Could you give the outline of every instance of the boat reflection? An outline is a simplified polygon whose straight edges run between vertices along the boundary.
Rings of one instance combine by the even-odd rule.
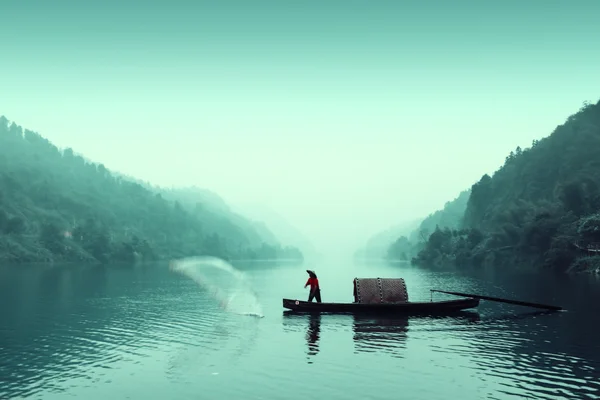
[[[464,326],[465,322],[477,322],[480,318],[478,312],[460,311],[449,315],[410,317],[406,316],[368,315],[358,314],[326,317],[328,326],[336,326],[342,330],[352,323],[352,332],[355,354],[362,353],[372,353],[381,352],[392,356],[402,358],[409,329],[409,318],[413,319],[417,327],[426,326],[427,331],[455,329],[459,326]],[[312,358],[319,353],[319,345],[321,330],[321,313],[304,313],[292,311],[284,311],[284,329],[294,331],[304,331],[307,348],[308,363],[312,363]],[[438,319],[444,322],[440,328],[435,328],[438,324],[433,321]]]
[[[353,338],[355,345],[355,353],[371,353],[378,352],[385,353],[394,357],[403,358],[402,352],[405,348],[409,329],[409,317],[396,316],[394,317],[378,316],[368,317],[355,315],[353,326]],[[437,320],[443,323],[442,330],[454,329],[458,326],[463,326],[467,323],[474,323],[480,320],[480,316],[477,312],[465,311],[459,311],[450,315],[434,315],[417,317],[412,319],[418,329],[423,326],[428,330],[436,330]]]
[[[408,317],[378,317],[374,318],[355,315],[353,323],[353,338],[355,345],[355,353],[367,353],[382,352],[387,353],[395,357],[402,357],[402,351],[405,347],[409,323]]]

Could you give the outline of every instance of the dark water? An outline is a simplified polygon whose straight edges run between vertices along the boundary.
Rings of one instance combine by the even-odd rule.
[[[461,273],[454,271],[425,271],[410,266],[322,264],[312,265],[319,275],[324,302],[351,300],[353,276],[405,277],[411,300],[430,300],[429,288],[481,293],[563,305],[570,311],[548,315],[531,313],[532,309],[483,301],[477,311],[454,318],[362,318],[332,315],[314,316],[285,315],[281,305],[282,297],[305,298],[306,266],[278,266],[271,264],[241,265],[257,293],[260,307],[238,303],[238,311],[263,313],[263,319],[224,311],[210,293],[189,277],[169,271],[166,265],[94,267],[0,267],[0,398],[89,399],[303,399],[315,397],[333,400],[353,398],[368,399],[591,399],[600,397],[600,283],[592,277],[567,278],[535,274]],[[449,297],[436,293],[436,300]]]

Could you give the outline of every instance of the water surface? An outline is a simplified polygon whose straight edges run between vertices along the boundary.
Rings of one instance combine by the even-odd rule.
[[[0,270],[0,398],[87,399],[304,399],[313,395],[332,400],[351,398],[374,399],[408,398],[413,399],[591,399],[600,397],[600,346],[596,337],[600,322],[600,284],[593,278],[485,271],[425,270],[409,266],[378,264],[356,265],[331,262],[300,266],[259,263],[241,265],[257,295],[263,318],[226,312],[213,297],[194,280],[168,270],[167,265],[125,266],[2,266]],[[314,316],[283,313],[281,297],[307,298],[305,269],[311,267],[318,272],[324,301],[351,301],[353,277],[404,277],[411,300],[430,300],[430,287],[557,304],[568,308],[569,312],[546,314],[527,308],[483,301],[478,309],[453,318],[371,318],[335,315]],[[434,299],[451,298],[436,293]]]

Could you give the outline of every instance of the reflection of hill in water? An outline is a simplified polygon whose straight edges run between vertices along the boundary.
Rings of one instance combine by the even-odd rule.
[[[145,332],[149,324],[148,318],[143,318],[139,304],[133,304],[132,297],[145,289],[144,284],[132,285],[127,279],[137,275],[138,282],[143,281],[145,270],[125,267],[108,268],[104,266],[13,266],[0,266],[0,295],[3,330],[0,334],[0,357],[5,365],[0,365],[0,396],[30,396],[41,390],[59,390],[61,383],[57,378],[72,379],[85,377],[96,381],[104,376],[106,371],[101,368],[95,369],[93,378],[87,365],[64,362],[84,357],[89,365],[110,365],[126,359],[127,353],[114,351],[119,348],[142,346],[146,336],[135,334],[139,331]],[[119,296],[125,297],[119,301],[110,301]],[[130,292],[128,297],[123,296],[126,290]],[[162,314],[162,309],[156,309],[157,314]]]
[[[244,352],[252,349],[260,319],[224,313],[193,281],[177,277],[164,264],[131,266],[123,265],[97,266],[0,266],[0,294],[2,325],[0,334],[0,398],[17,398],[38,395],[42,392],[61,392],[74,382],[88,381],[94,385],[106,379],[123,365],[156,359],[167,351],[170,363],[168,379],[187,378],[186,369],[195,372],[209,364],[219,365],[237,361]]]

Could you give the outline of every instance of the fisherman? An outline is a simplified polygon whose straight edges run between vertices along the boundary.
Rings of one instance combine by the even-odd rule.
[[[321,303],[320,289],[318,280],[317,275],[313,272],[315,271],[307,270],[306,271],[309,275],[309,277],[304,287],[305,288],[310,285],[310,291],[309,295],[308,302],[312,302],[313,298],[315,298],[317,303]]]
[[[353,289],[354,303],[358,303],[357,283],[357,278],[356,277],[353,281]]]

